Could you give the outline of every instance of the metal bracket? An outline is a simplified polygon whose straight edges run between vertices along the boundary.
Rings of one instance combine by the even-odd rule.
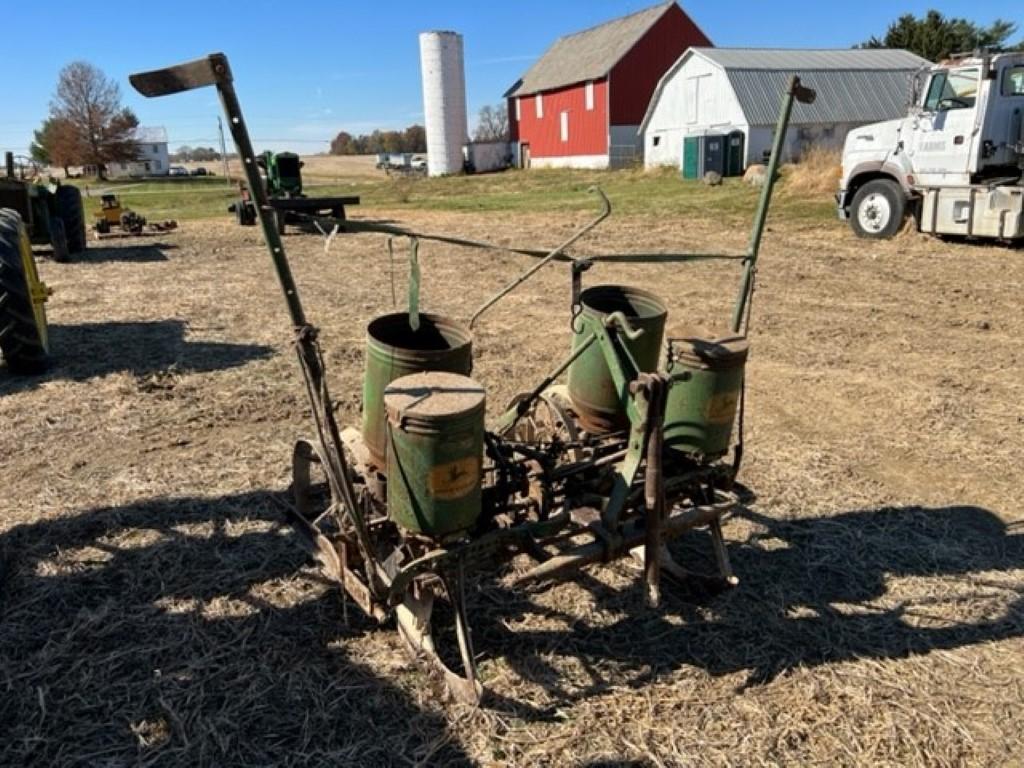
[[[589,258],[581,258],[574,260],[571,264],[571,291],[570,314],[570,328],[575,334],[582,331],[576,327],[576,319],[582,312],[581,294],[582,292],[582,274],[590,269],[593,265],[593,259]]]
[[[510,293],[550,261],[563,254],[565,250],[597,226],[612,213],[611,203],[601,189],[593,185],[588,191],[599,196],[602,202],[602,209],[598,216],[581,228],[565,241],[550,252],[482,305],[472,316],[469,322],[470,330],[482,314],[501,299]]]

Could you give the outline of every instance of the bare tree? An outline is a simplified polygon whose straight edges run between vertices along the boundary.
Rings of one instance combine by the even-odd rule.
[[[82,153],[77,133],[72,125],[66,120],[59,118],[52,117],[45,119],[40,129],[34,131],[34,140],[31,146],[30,151],[32,158],[38,162],[63,168],[66,178],[69,174],[69,166],[75,164]]]
[[[415,124],[406,128],[403,134],[404,147],[406,152],[421,153],[426,151],[426,137],[424,125]]]
[[[77,162],[83,165],[95,165],[102,178],[108,163],[135,160],[138,156],[138,148],[134,135],[139,122],[131,110],[121,106],[121,94],[117,84],[96,67],[86,62],[77,61],[65,66],[60,72],[55,96],[50,105],[50,118],[64,121],[72,127],[77,137],[79,155]]]
[[[354,137],[349,133],[341,130],[332,141],[330,147],[330,153],[336,155],[345,155],[356,154],[354,142]]]
[[[508,141],[510,137],[509,122],[507,108],[504,104],[492,107],[488,105],[481,108],[478,114],[478,119],[474,134],[474,140],[480,142]]]

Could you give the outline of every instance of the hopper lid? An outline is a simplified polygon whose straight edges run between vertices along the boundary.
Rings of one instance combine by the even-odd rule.
[[[453,373],[432,371],[417,373],[401,377],[391,382],[385,389],[384,402],[389,417],[402,419],[411,418],[431,420],[465,414],[484,407],[485,393],[484,387],[470,377]]]
[[[698,328],[688,328],[669,335],[668,342],[670,367],[673,361],[709,368],[727,368],[740,365],[746,360],[749,350],[749,343],[747,338],[740,334],[727,330],[712,331]]]

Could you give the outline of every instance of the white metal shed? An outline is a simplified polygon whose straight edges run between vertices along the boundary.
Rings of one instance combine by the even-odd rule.
[[[655,90],[641,127],[646,167],[681,164],[685,137],[741,131],[745,138],[745,166],[759,161],[769,152],[781,97],[792,74],[798,74],[804,83],[819,93],[814,105],[795,104],[787,140],[787,154],[792,157],[811,144],[841,147],[848,131],[856,126],[904,116],[909,97],[911,76],[930,62],[905,50],[874,49],[804,50],[704,48],[689,48],[664,75]]]

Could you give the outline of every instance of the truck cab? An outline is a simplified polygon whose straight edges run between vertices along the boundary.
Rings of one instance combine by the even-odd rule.
[[[908,214],[914,215],[922,232],[1013,240],[1024,236],[1022,203],[1024,154],[1024,53],[994,55],[980,54],[957,57],[920,72],[914,79],[912,102],[906,117],[856,128],[847,137],[843,153],[843,169],[837,201],[840,218],[849,220],[856,235],[869,238],[893,237]]]

